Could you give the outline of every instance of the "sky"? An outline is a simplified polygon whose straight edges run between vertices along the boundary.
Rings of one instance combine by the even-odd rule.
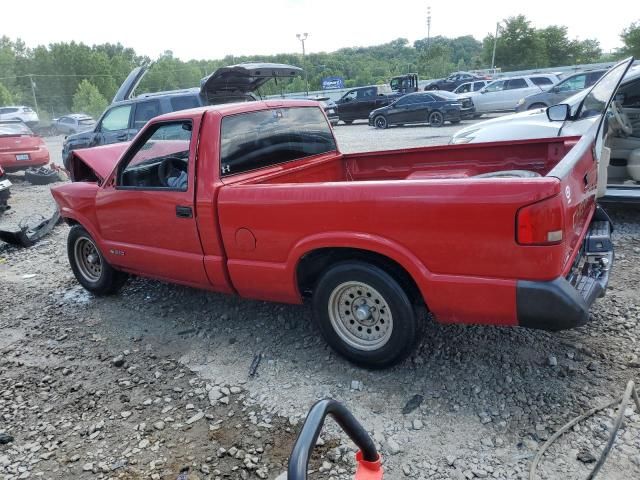
[[[209,1],[193,0],[182,2],[103,0],[31,0],[2,2],[0,13],[0,35],[23,39],[29,47],[50,43],[75,41],[91,44],[118,42],[154,59],[167,49],[180,59],[215,59],[230,55],[263,55],[301,51],[301,45],[295,34],[307,32],[309,36],[305,44],[307,52],[333,51],[343,47],[366,46],[384,43],[400,37],[408,38],[410,42],[427,36],[427,6],[431,6],[431,35],[453,37],[471,34],[480,41],[487,34],[495,31],[496,22],[512,15],[525,14],[538,29],[553,24],[567,25],[570,38],[596,38],[605,52],[620,47],[620,32],[637,18],[613,8],[596,7],[582,0],[551,1],[547,0],[522,1],[482,0],[467,1],[373,0],[279,0]]]

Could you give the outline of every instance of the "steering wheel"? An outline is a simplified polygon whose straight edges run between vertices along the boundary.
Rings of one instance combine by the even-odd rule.
[[[158,166],[158,178],[161,185],[165,187],[169,186],[167,181],[172,168],[182,171],[186,171],[180,166],[184,167],[185,162],[181,159],[174,157],[166,157]]]
[[[619,126],[620,132],[626,136],[631,135],[633,131],[632,125],[627,115],[623,111],[621,106],[618,102],[614,100],[611,105],[611,109],[616,122]]]

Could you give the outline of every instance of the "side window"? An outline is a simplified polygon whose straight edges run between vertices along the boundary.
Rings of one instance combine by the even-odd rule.
[[[395,105],[399,107],[399,106],[403,106],[407,105],[411,103],[410,100],[411,97],[405,96],[406,97],[401,97],[396,103]]]
[[[541,86],[546,86],[551,85],[554,83],[553,82],[550,78],[546,77],[531,77],[531,80],[534,85]]]
[[[587,77],[585,73],[580,75],[577,75],[567,79],[563,82],[558,85],[558,91],[568,91],[581,90],[585,88],[586,80]]]
[[[73,124],[75,123],[73,119],[69,117],[64,117],[62,120],[63,123],[69,124]]]
[[[587,74],[587,79],[585,84],[585,88],[592,86],[602,77],[605,72],[595,72]]]
[[[159,124],[146,131],[144,139],[132,155],[129,155],[129,160],[119,167],[118,187],[145,189],[161,188],[186,192],[188,185],[189,151],[192,129],[192,121],[179,121]]]
[[[357,95],[358,99],[361,100],[368,100],[373,99],[376,95],[377,89],[374,87],[370,88],[367,88],[358,90]]]
[[[510,90],[517,89],[525,88],[529,87],[525,79],[521,78],[516,78],[518,79],[511,79],[507,81],[506,90]]]
[[[345,101],[352,101],[356,99],[357,91],[355,90],[353,90],[349,92],[343,97]]]
[[[488,85],[485,90],[488,92],[495,92],[504,90],[506,81],[502,80],[500,81],[496,81]]]
[[[115,131],[128,129],[131,110],[132,106],[128,105],[118,106],[108,111],[102,120],[101,125],[101,130],[106,131]]]
[[[139,131],[149,120],[159,115],[160,113],[160,104],[158,100],[153,100],[137,103],[135,107],[134,120],[134,128]]]
[[[251,112],[224,117],[222,121],[221,134],[221,148],[220,159],[222,176],[232,175],[328,152],[335,151],[337,147],[329,125],[321,110],[315,107],[294,107]]]
[[[421,102],[432,102],[437,100],[431,95],[429,94],[422,94],[421,97]]]
[[[473,85],[473,91],[477,91],[484,87],[487,84],[484,82],[475,82]]]
[[[197,95],[190,95],[186,96],[181,96],[171,97],[170,102],[172,111],[176,111],[194,108],[201,106],[199,99]]]

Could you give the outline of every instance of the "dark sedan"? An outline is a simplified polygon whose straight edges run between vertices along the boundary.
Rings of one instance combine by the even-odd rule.
[[[470,98],[459,98],[449,92],[418,92],[406,95],[389,105],[372,111],[369,116],[369,125],[383,129],[393,125],[398,125],[422,123],[427,123],[433,127],[440,127],[447,121],[457,124],[462,119],[474,117],[475,109]]]
[[[468,72],[456,72],[443,79],[434,80],[427,84],[424,89],[425,91],[432,90],[441,90],[452,91],[460,85],[464,83],[475,81],[486,80],[485,77],[478,76]]]

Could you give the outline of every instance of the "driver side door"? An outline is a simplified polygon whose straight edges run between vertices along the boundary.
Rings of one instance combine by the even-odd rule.
[[[203,252],[196,223],[194,199],[195,191],[195,161],[197,140],[200,118],[152,123],[123,155],[116,169],[96,195],[96,212],[105,247],[104,253],[110,263],[129,272],[197,287],[210,286],[203,264]]]

